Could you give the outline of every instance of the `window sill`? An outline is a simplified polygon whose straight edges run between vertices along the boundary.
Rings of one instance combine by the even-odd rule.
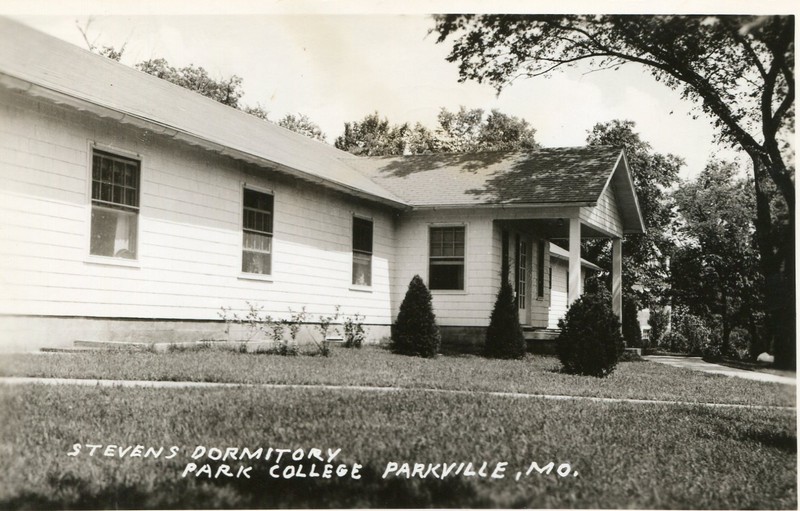
[[[250,280],[268,282],[273,282],[274,280],[271,275],[240,273],[237,278],[240,280]]]
[[[349,285],[349,289],[350,291],[354,291],[361,292],[372,293],[374,289],[370,286]]]
[[[465,290],[430,290],[431,294],[433,295],[437,294],[444,295],[468,295],[467,290],[463,289]]]
[[[141,268],[141,262],[138,260],[99,256],[89,256],[84,259],[84,263],[89,264],[135,268],[137,269]]]

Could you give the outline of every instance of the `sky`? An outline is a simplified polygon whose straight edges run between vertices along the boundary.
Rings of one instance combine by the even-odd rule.
[[[244,95],[240,103],[265,108],[273,121],[288,113],[303,113],[320,126],[331,144],[343,131],[344,122],[361,120],[365,115],[377,111],[393,123],[420,122],[433,129],[441,107],[456,111],[461,104],[468,108],[496,109],[525,119],[536,129],[538,142],[545,147],[585,145],[587,132],[594,124],[619,119],[633,120],[640,135],[658,152],[678,155],[687,162],[680,175],[685,178],[698,174],[712,155],[730,159],[738,154],[717,144],[711,121],[677,93],[657,82],[642,68],[631,63],[616,71],[589,72],[585,69],[573,69],[544,78],[519,79],[498,94],[491,86],[473,82],[459,83],[456,65],[446,61],[449,45],[436,43],[436,35],[428,33],[434,23],[425,9],[409,10],[410,14],[376,10],[361,4],[349,9],[296,9],[292,14],[284,2],[272,2],[274,9],[194,9],[110,11],[100,4],[82,3],[62,6],[57,13],[31,8],[5,13],[31,27],[86,48],[77,24],[83,26],[91,19],[87,34],[95,45],[126,46],[122,62],[129,65],[160,56],[176,67],[191,64],[204,66],[215,79],[235,74],[243,78]]]

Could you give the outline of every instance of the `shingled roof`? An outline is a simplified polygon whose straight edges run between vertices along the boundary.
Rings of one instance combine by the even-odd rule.
[[[526,152],[494,152],[459,154],[440,154],[369,158],[343,157],[375,182],[413,206],[467,206],[483,204],[537,204],[594,203],[598,200],[618,162],[622,150],[609,146],[550,148]]]
[[[398,207],[405,207],[404,202],[340,160],[342,152],[327,144],[311,139],[217,102],[176,85],[88,51],[0,16],[0,84],[105,116],[112,116],[120,120],[237,158],[281,171],[353,194]]]
[[[626,232],[640,232],[644,227],[624,154],[620,149],[606,146],[543,149],[530,152],[492,152],[473,154],[444,154],[375,158],[357,157],[222,104],[173,84],[93,53],[0,16],[0,85],[137,126],[226,155],[396,208],[496,206],[509,205],[594,205],[611,181],[616,189]]]

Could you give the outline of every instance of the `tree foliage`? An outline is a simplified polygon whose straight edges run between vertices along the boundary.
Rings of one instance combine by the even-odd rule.
[[[310,138],[324,142],[326,141],[326,137],[319,126],[308,118],[305,114],[287,114],[277,122],[278,125],[294,132],[302,134]]]
[[[462,105],[457,112],[451,112],[444,108],[440,110],[437,120],[437,126],[433,131],[419,123],[413,124],[391,124],[386,117],[381,118],[378,112],[368,115],[361,121],[345,123],[344,134],[336,139],[335,147],[361,156],[375,156],[438,153],[458,153],[526,149],[536,149],[538,145],[535,140],[535,131],[526,120],[494,110],[487,115],[482,109],[467,109]]]
[[[667,278],[667,258],[672,245],[671,228],[674,219],[672,198],[665,190],[677,183],[679,170],[685,164],[679,157],[669,154],[655,153],[649,143],[645,142],[635,130],[635,122],[627,120],[614,120],[610,122],[596,124],[588,134],[587,141],[588,145],[609,145],[625,148],[646,229],[646,233],[626,235],[623,241],[623,280],[626,295],[635,294],[642,307],[653,307],[665,294]],[[587,257],[607,268],[611,265],[610,244],[608,240],[589,240],[584,243]],[[637,284],[635,292],[632,287]]]
[[[392,350],[397,353],[430,358],[435,356],[439,351],[441,340],[439,329],[433,311],[431,294],[419,275],[415,275],[412,279],[400,308],[396,321],[392,326],[391,338],[392,342]]]
[[[730,334],[734,327],[741,326],[748,329],[754,338],[762,307],[763,279],[759,270],[759,259],[754,240],[754,219],[755,201],[753,187],[748,180],[736,177],[737,168],[734,164],[712,161],[696,179],[682,183],[674,194],[681,220],[678,232],[682,243],[675,249],[671,269],[671,286],[674,304],[686,307],[690,313],[701,317],[718,316],[722,323],[722,350],[724,355],[728,351]]]
[[[745,151],[753,163],[756,204],[755,226],[762,268],[767,282],[767,308],[774,337],[777,365],[791,367],[795,362],[795,277],[794,232],[795,204],[793,150],[787,139],[793,134],[795,89],[794,78],[794,16],[708,16],[574,15],[443,15],[435,18],[435,29],[440,43],[452,37],[452,48],[447,59],[458,64],[460,79],[491,83],[499,90],[520,76],[541,76],[563,67],[585,62],[597,69],[614,69],[626,63],[641,64],[655,79],[676,90],[711,117],[722,140]]]
[[[227,78],[213,79],[203,67],[192,64],[179,68],[172,66],[163,58],[157,58],[144,61],[135,65],[136,69],[152,75],[198,93],[209,98],[234,108],[239,108],[239,99],[243,96],[242,85],[242,78],[234,74]]]
[[[514,299],[514,292],[511,285],[508,281],[504,281],[498,293],[487,331],[484,353],[487,357],[507,359],[519,359],[525,355],[527,346],[519,321],[519,313],[516,301]]]

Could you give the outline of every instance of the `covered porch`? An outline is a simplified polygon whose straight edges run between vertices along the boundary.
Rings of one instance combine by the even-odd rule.
[[[496,229],[500,231],[501,245],[501,260],[500,277],[511,283],[515,293],[521,324],[528,329],[552,329],[551,309],[556,307],[559,316],[582,294],[587,267],[598,268],[581,257],[581,243],[582,239],[597,238],[610,239],[612,244],[612,309],[621,319],[622,307],[622,236],[607,231],[581,215],[582,208],[565,207],[505,215],[516,217],[526,213],[528,218],[505,218],[495,220]],[[552,245],[555,240],[562,240],[567,252],[566,275],[559,273],[564,264],[555,266],[553,252],[557,250],[559,256],[563,250]],[[566,280],[566,304],[563,304],[563,293],[554,304],[554,288],[562,285],[562,280]]]

